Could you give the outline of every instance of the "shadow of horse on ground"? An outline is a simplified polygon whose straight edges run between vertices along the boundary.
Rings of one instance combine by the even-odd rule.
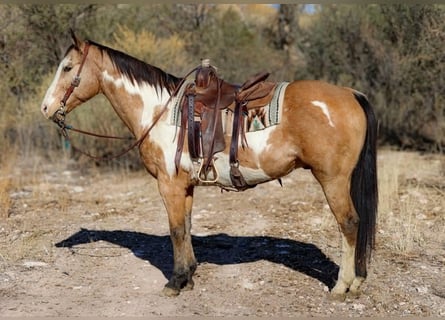
[[[315,245],[292,240],[265,236],[232,236],[225,234],[216,234],[204,236],[192,236],[192,242],[198,263],[206,262],[221,265],[246,263],[264,260],[283,265],[320,281],[332,289],[336,281],[339,267],[332,261]],[[131,250],[136,257],[147,261],[161,271],[168,280],[172,273],[173,262],[171,241],[169,235],[161,236],[129,231],[107,231],[82,229],[70,237],[55,244],[56,247],[73,247],[77,245],[101,241],[105,241]]]

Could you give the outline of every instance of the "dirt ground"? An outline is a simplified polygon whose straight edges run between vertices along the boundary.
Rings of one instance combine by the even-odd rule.
[[[319,186],[308,171],[298,170],[283,179],[283,188],[275,181],[241,193],[223,192],[217,188],[196,188],[192,231],[195,251],[199,264],[195,277],[195,288],[174,298],[163,297],[160,293],[172,270],[172,252],[169,238],[167,217],[158,193],[155,180],[143,171],[107,170],[91,167],[87,168],[63,159],[56,165],[37,158],[20,161],[12,173],[13,186],[9,194],[12,201],[9,216],[0,218],[0,315],[5,316],[194,316],[299,316],[400,316],[404,315],[445,316],[445,157],[386,151],[379,154],[382,206],[391,202],[393,206],[380,212],[376,249],[361,296],[341,302],[330,300],[329,290],[335,282],[340,256],[340,235]],[[384,176],[395,173],[395,184]]]

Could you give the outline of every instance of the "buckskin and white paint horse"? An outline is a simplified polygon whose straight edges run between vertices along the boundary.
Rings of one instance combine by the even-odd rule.
[[[289,83],[285,90],[280,123],[258,131],[246,133],[247,147],[238,149],[239,168],[248,184],[253,185],[279,179],[297,168],[309,168],[322,187],[328,203],[338,223],[342,238],[342,257],[337,281],[331,292],[335,297],[344,298],[347,293],[358,294],[360,286],[367,276],[367,266],[374,246],[377,204],[376,142],[377,126],[373,111],[364,94],[352,89],[336,86],[319,81],[297,81]],[[194,284],[192,278],[197,266],[191,240],[191,218],[194,187],[200,185],[194,165],[185,147],[177,171],[174,163],[178,128],[171,124],[172,103],[171,96],[181,79],[119,51],[104,46],[91,41],[81,41],[72,33],[73,44],[69,47],[41,104],[41,110],[46,118],[55,119],[60,113],[64,115],[99,93],[105,95],[117,114],[137,139],[143,138],[139,146],[140,155],[148,172],[157,179],[159,191],[167,211],[174,258],[173,273],[162,293],[169,296],[178,295],[182,289],[192,289]],[[229,151],[229,147],[215,155],[215,165],[219,172],[217,186],[233,187],[229,175]],[[83,80],[77,79],[72,83],[73,76],[80,76]]]

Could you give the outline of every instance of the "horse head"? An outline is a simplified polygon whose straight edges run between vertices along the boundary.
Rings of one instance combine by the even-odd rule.
[[[71,35],[72,43],[67,50],[59,65],[54,78],[46,93],[43,101],[41,105],[41,110],[44,116],[49,119],[58,120],[71,111],[77,106],[88,100],[99,93],[100,89],[98,73],[99,71],[97,64],[94,60],[95,54],[89,51],[89,42],[80,40],[71,29]]]

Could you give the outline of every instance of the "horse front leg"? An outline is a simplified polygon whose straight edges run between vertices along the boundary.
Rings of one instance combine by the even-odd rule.
[[[158,184],[160,193],[167,211],[169,223],[171,242],[172,242],[174,263],[173,272],[171,277],[163,290],[163,294],[167,296],[176,296],[180,294],[181,289],[188,290],[192,289],[194,284],[192,278],[197,266],[191,240],[191,215],[193,200],[193,193],[194,187],[188,184],[185,178],[181,179],[178,177],[170,178],[172,177],[158,178]]]

